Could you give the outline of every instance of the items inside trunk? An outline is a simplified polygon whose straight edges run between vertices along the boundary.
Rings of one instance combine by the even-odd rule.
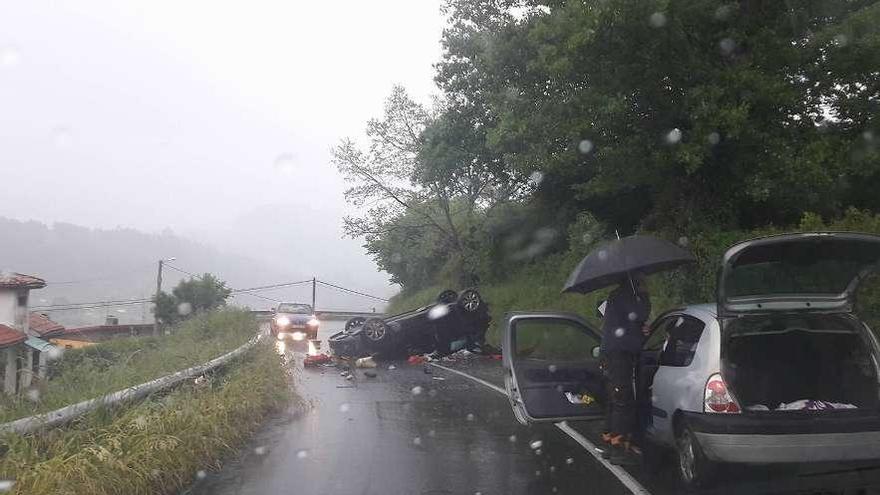
[[[755,411],[792,410],[822,411],[826,410],[876,408],[878,404],[878,387],[877,372],[870,351],[870,345],[855,322],[843,317],[838,318],[826,315],[745,318],[731,323],[725,344],[725,377],[743,409]]]

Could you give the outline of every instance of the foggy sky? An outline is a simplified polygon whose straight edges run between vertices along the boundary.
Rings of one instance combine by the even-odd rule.
[[[442,19],[439,0],[323,1],[75,1],[61,2],[0,0],[0,187],[4,196],[0,216],[49,222],[60,221],[95,227],[131,227],[148,231],[172,230],[225,250],[284,265],[292,272],[307,273],[385,295],[394,291],[363,252],[360,240],[341,239],[344,182],[329,162],[329,148],[344,136],[361,136],[367,119],[381,114],[383,100],[395,83],[404,84],[416,98],[425,101],[434,90],[432,64],[439,59]]]

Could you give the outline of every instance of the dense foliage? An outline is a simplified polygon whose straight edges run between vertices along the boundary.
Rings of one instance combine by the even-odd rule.
[[[363,218],[349,222],[349,234],[365,237],[368,251],[406,289],[419,289],[442,277],[449,283],[496,280],[524,262],[572,248],[570,231],[581,228],[587,236],[648,230],[678,238],[797,226],[804,217],[837,220],[850,208],[876,213],[880,203],[880,60],[880,3],[874,0],[782,2],[774,0],[448,0],[446,10],[449,19],[436,78],[442,93],[432,110],[421,108],[396,88],[383,119],[370,123],[371,150],[363,152],[349,140],[336,149],[337,165],[354,184],[348,196],[357,205],[374,205]]]
[[[160,323],[167,324],[173,324],[205,311],[209,311],[226,305],[226,300],[231,296],[231,289],[225,283],[209,273],[180,281],[170,294],[161,291],[154,299],[155,306],[154,311]]]

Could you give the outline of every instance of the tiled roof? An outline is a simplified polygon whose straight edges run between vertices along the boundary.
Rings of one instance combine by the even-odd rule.
[[[23,342],[28,338],[25,334],[6,325],[0,324],[0,347],[6,347],[18,344]]]
[[[35,289],[42,288],[46,286],[45,280],[33,276],[12,272],[0,271],[0,288],[12,288]]]
[[[29,315],[29,326],[30,330],[38,334],[39,336],[44,337],[62,333],[64,332],[65,328],[64,326],[39,313],[31,312]]]

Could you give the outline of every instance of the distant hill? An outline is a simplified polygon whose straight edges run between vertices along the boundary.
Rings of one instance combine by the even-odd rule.
[[[0,269],[35,275],[47,280],[48,287],[32,292],[31,306],[140,298],[150,297],[155,292],[157,259],[176,257],[174,265],[197,274],[208,272],[216,274],[235,289],[311,278],[312,274],[306,267],[301,271],[272,265],[262,261],[222,252],[208,245],[176,235],[169,231],[156,235],[126,228],[95,229],[64,223],[55,223],[50,226],[36,221],[21,221],[0,217]],[[121,322],[152,321],[149,306],[145,304],[85,310],[51,312],[52,318],[68,326],[100,323],[108,313],[120,317]],[[370,302],[325,290],[319,292],[319,308],[366,308]],[[310,285],[259,293],[276,299],[310,301]],[[243,294],[231,302],[256,308],[267,308],[275,303]],[[163,287],[167,290],[187,275],[165,269]]]

